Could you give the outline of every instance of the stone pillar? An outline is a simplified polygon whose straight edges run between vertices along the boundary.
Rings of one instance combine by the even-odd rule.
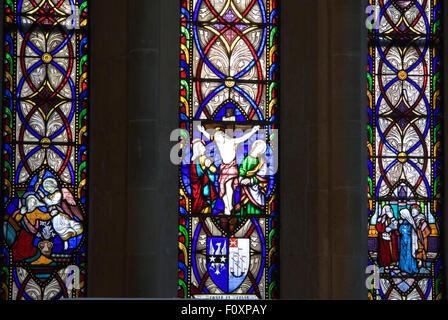
[[[331,234],[330,248],[332,259],[331,281],[332,285],[330,298],[337,299],[367,299],[367,290],[365,286],[367,258],[367,185],[366,178],[367,171],[366,124],[367,114],[366,99],[367,30],[365,26],[365,11],[366,5],[363,1],[341,0],[327,1],[329,10],[328,27],[330,42],[328,53],[330,57],[331,75],[328,85],[330,101],[329,105],[330,123],[330,131],[329,140],[331,144],[330,177],[330,197],[329,210]]]
[[[282,2],[282,41],[281,152],[281,273],[283,277],[281,283],[281,297],[295,299],[365,299],[367,295],[364,286],[364,271],[367,259],[367,230],[365,184],[366,161],[365,142],[365,78],[366,44],[363,19],[364,11],[362,2],[343,0],[302,1],[286,0]]]
[[[91,130],[90,189],[89,297],[175,297],[177,278],[177,168],[169,162],[170,141],[170,132],[178,126],[178,13],[178,2],[160,0],[138,1],[95,0],[91,2],[92,26]]]
[[[90,50],[91,54],[90,61],[90,125],[89,130],[90,140],[89,151],[90,155],[89,164],[89,224],[88,235],[89,239],[88,252],[88,297],[125,297],[125,271],[127,222],[128,218],[127,207],[127,126],[128,111],[127,104],[127,73],[128,69],[127,46],[128,31],[127,26],[127,2],[118,0],[95,0],[89,2],[91,19]]]
[[[318,83],[315,79],[318,72],[316,19],[317,15],[316,1],[290,1],[282,1],[281,38],[281,92],[280,109],[281,115],[280,144],[281,148],[280,167],[281,189],[280,200],[281,204],[280,215],[280,298],[285,299],[297,299],[314,298],[318,296],[319,281],[317,275],[329,273],[318,269],[319,265],[325,268],[328,263],[322,263],[323,255],[328,256],[327,250],[319,246],[318,238],[327,238],[325,223],[321,218],[326,219],[327,190],[317,188],[319,173],[323,174],[327,168],[318,164],[317,147],[324,148],[326,140],[319,139],[317,101]],[[321,221],[320,231],[315,227],[317,219]],[[320,117],[325,117],[326,113],[320,113]],[[320,45],[326,45],[324,40]]]
[[[170,162],[170,147],[175,144],[169,141],[170,132],[178,127],[179,61],[179,1],[152,0],[150,1],[130,0],[128,4],[128,16],[129,22],[128,35],[129,41],[128,52],[129,62],[127,90],[128,132],[127,200],[126,277],[126,297],[167,298],[176,296],[177,288],[177,220],[178,190],[177,167]]]

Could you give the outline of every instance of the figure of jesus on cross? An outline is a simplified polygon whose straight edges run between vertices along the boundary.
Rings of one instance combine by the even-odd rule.
[[[213,135],[209,134],[202,125],[198,125],[197,129],[207,140],[215,142],[221,157],[222,163],[220,167],[220,172],[218,181],[219,183],[219,195],[224,204],[224,214],[230,216],[233,209],[233,201],[234,191],[238,183],[238,169],[236,161],[236,154],[239,144],[246,142],[260,129],[260,126],[256,126],[241,136],[236,138],[232,138],[220,129],[216,129]]]

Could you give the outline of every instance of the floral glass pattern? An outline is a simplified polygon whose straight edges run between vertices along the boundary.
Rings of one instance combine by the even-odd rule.
[[[369,226],[368,245],[370,270],[376,274],[378,285],[372,285],[368,294],[370,299],[381,300],[433,300],[442,298],[442,265],[440,245],[440,236],[442,213],[441,175],[442,171],[442,150],[441,57],[440,53],[441,29],[441,0],[368,0],[373,13],[373,28],[369,31],[368,66],[368,124],[368,208]]]

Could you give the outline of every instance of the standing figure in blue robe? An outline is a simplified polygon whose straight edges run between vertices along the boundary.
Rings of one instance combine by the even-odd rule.
[[[401,234],[399,267],[401,271],[411,274],[419,273],[415,256],[415,243],[413,243],[417,241],[415,223],[408,209],[404,209],[400,211],[401,217],[403,221],[399,228],[400,236]]]

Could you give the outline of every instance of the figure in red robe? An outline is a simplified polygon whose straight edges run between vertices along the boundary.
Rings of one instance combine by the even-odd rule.
[[[217,200],[218,196],[214,186],[215,176],[217,169],[213,164],[211,159],[207,158],[205,154],[206,150],[201,140],[193,144],[193,152],[192,163],[190,169],[190,174],[192,193],[192,212],[197,213],[210,214]]]
[[[396,264],[399,259],[398,238],[399,240],[398,221],[394,217],[392,209],[388,204],[381,210],[377,221],[376,228],[378,232],[378,242],[379,246],[378,255],[378,265],[384,267]]]
[[[12,244],[13,258],[14,262],[18,262],[34,257],[38,252],[36,248],[33,243],[35,236],[23,229],[18,232],[17,238],[13,245]]]

